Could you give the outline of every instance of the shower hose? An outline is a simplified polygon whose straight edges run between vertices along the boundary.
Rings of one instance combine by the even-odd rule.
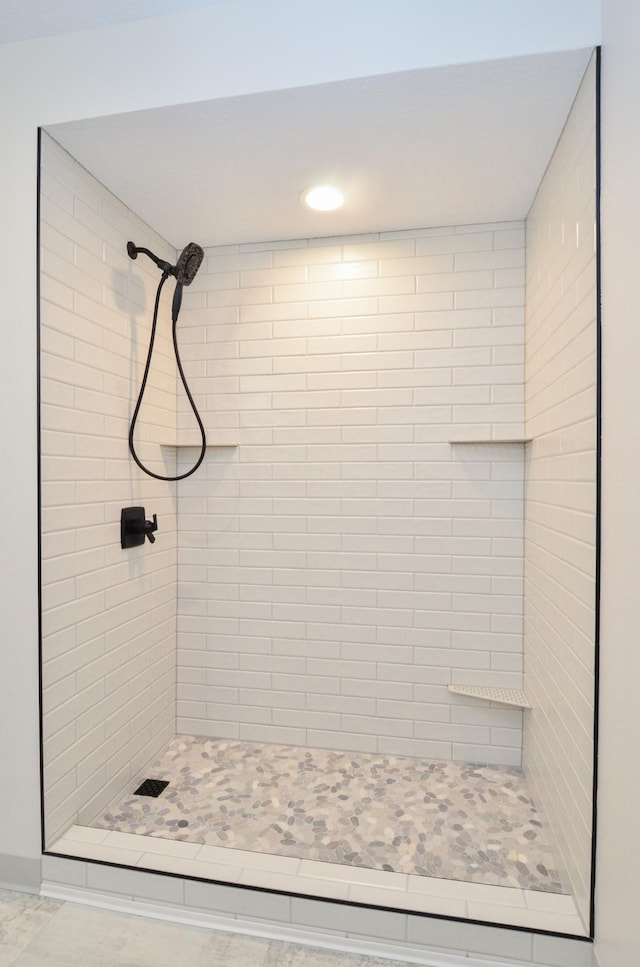
[[[134,433],[137,420],[144,394],[150,369],[156,333],[160,299],[163,286],[170,274],[164,271],[158,286],[156,296],[148,351],[145,368],[136,404],[131,421],[128,440],[129,448],[132,458],[141,470],[148,475],[156,479],[166,481],[176,481],[184,479],[193,474],[201,464],[204,458],[206,450],[206,440],[205,429],[189,388],[182,365],[177,340],[177,327],[178,311],[173,311],[172,334],[175,359],[182,384],[201,433],[201,452],[194,466],[186,472],[173,476],[167,476],[155,473],[145,466],[136,453],[134,442]]]

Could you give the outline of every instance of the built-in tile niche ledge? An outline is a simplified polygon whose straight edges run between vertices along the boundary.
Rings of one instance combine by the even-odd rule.
[[[207,439],[207,450],[212,449],[222,449],[226,448],[231,449],[236,448],[240,445],[235,442],[221,442],[219,441],[211,442]],[[178,449],[189,448],[195,448],[200,449],[202,443],[188,442],[180,442],[169,444],[161,444],[164,446],[170,446]]]
[[[450,684],[447,689],[451,692],[491,702],[496,702],[505,705],[513,706],[528,710],[532,707],[528,701],[525,694],[522,690],[510,688],[487,686],[459,685]]]
[[[181,449],[182,448],[200,448],[202,444],[200,433],[197,431],[178,431],[178,433],[173,433],[161,436],[158,441],[161,446]],[[227,437],[224,433],[217,433],[212,440],[207,433],[207,449],[235,448],[239,445],[237,441]]]
[[[505,437],[491,437],[493,438],[480,437],[474,438],[467,435],[456,438],[457,437],[450,438],[448,442],[452,445],[463,444],[471,445],[476,444],[526,444],[532,442],[532,438],[518,437],[511,436]]]

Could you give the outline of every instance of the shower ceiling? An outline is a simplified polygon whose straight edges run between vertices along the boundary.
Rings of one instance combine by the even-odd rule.
[[[47,127],[50,134],[137,214],[178,249],[194,238],[204,246],[397,230],[431,226],[519,219],[526,215],[564,123],[592,51],[580,50],[404,72],[82,120]],[[345,207],[332,213],[312,212],[299,201],[302,190],[317,183],[332,183],[345,192]]]
[[[63,34],[156,17],[194,8],[208,6],[224,0],[90,0],[58,0],[54,3],[49,0],[0,0],[0,44]]]

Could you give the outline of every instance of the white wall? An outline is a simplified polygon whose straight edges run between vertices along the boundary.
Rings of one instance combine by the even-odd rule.
[[[527,453],[525,479],[525,687],[532,709],[525,719],[524,767],[533,784],[536,801],[554,831],[556,852],[586,924],[589,919],[590,895],[594,720],[596,504],[596,330],[595,173],[595,59],[594,55],[527,220],[526,421]]]
[[[207,250],[207,263],[185,295],[183,352],[212,442],[235,439],[238,450],[210,450],[205,470],[179,484],[179,732],[365,751],[518,765],[521,753],[521,712],[487,706],[448,692],[448,683],[522,688],[522,447],[518,445],[450,445],[450,440],[514,440],[523,435],[524,233],[521,222],[323,240],[270,243]]]
[[[297,3],[238,4],[197,12],[197,20],[184,16],[54,39],[6,46],[0,51],[0,89],[11,94],[0,102],[0,123],[7,150],[0,153],[0,178],[4,191],[0,238],[0,259],[4,304],[4,352],[0,355],[2,407],[7,422],[3,440],[4,483],[2,569],[12,579],[2,584],[1,630],[3,675],[0,686],[0,728],[3,734],[21,738],[2,746],[3,771],[12,778],[0,790],[0,853],[39,857],[38,730],[36,450],[35,233],[36,126],[100,114],[320,81],[442,63],[446,51],[451,62],[587,46],[599,42],[599,4],[574,0],[510,4],[496,0],[492,3],[391,3],[376,15],[385,17],[362,44],[361,15],[371,16],[371,5],[353,7],[353,33],[327,43],[320,43],[315,8]],[[624,19],[624,4],[606,0],[619,19]],[[626,455],[627,443],[615,453]]]
[[[636,93],[640,87],[640,6],[623,0],[603,0],[602,113],[602,423],[602,561],[599,786],[596,912],[596,949],[600,967],[635,967],[640,961],[640,932],[638,925],[640,848],[634,830],[640,798],[638,688],[640,684],[637,607],[640,566],[640,517],[638,513],[639,451],[637,443],[640,396],[637,361],[640,357],[640,307],[636,282],[640,260],[640,242],[636,228],[640,214],[640,121],[636,105]]]
[[[112,800],[175,732],[175,652],[177,559],[175,485],[146,477],[128,456],[128,426],[145,364],[154,299],[160,273],[144,256],[132,263],[125,249],[129,238],[173,262],[176,253],[47,136],[43,133],[41,184],[41,351],[43,692],[45,808],[48,843],[73,822],[88,822]],[[176,383],[170,324],[171,284],[164,287],[151,371],[135,435],[138,455],[156,474],[175,474],[175,451],[152,444],[160,433],[176,434]],[[159,517],[156,544],[125,550],[120,547],[120,512],[123,507],[141,505]]]

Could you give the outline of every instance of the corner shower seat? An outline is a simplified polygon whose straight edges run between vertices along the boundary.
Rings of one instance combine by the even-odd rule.
[[[455,685],[451,684],[447,687],[450,692],[476,698],[487,701],[518,707],[524,709],[530,709],[531,706],[526,697],[524,691],[518,689],[488,686],[460,685]]]

